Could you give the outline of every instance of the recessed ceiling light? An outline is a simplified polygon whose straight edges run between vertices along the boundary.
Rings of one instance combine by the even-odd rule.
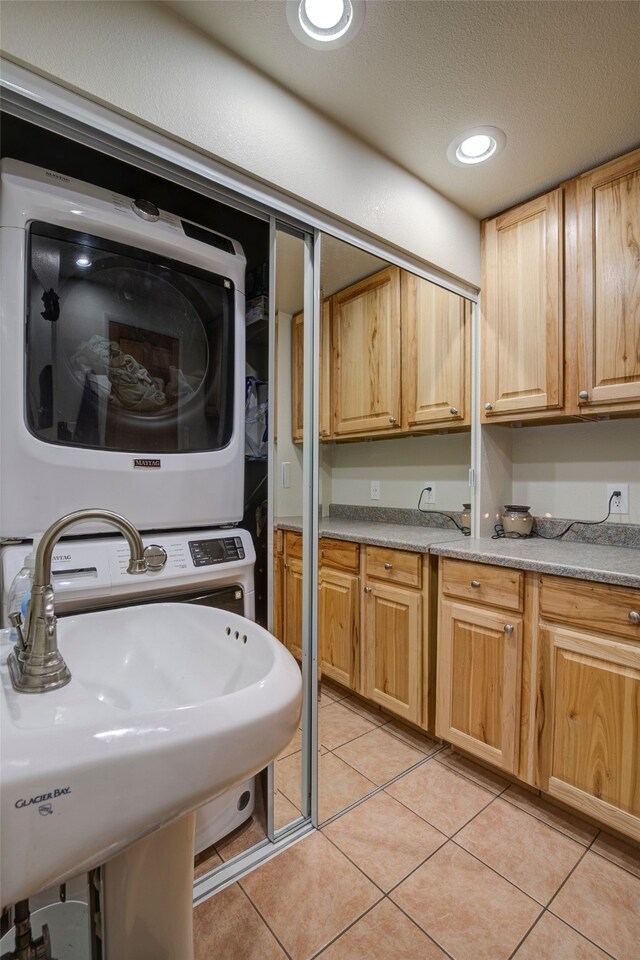
[[[87,267],[91,265],[91,260],[86,254],[82,254],[76,258],[76,265],[80,267]]]
[[[459,166],[466,166],[476,164],[485,161],[501,152],[506,143],[506,137],[503,131],[496,127],[490,126],[482,126],[466,131],[455,138],[450,144],[447,150],[447,156],[450,162]]]
[[[287,0],[286,9],[289,26],[296,37],[307,45],[316,49],[327,49],[339,47],[351,40],[361,27],[364,17],[365,0]]]

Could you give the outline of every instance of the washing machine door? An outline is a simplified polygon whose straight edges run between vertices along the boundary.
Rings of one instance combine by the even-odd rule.
[[[216,451],[228,445],[233,431],[234,353],[234,285],[230,279],[155,254],[41,222],[33,222],[29,225],[25,419],[30,432],[44,442],[69,446],[146,454]]]

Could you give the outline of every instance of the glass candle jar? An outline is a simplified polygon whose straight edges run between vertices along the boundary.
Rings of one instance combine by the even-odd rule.
[[[519,505],[505,505],[501,519],[505,537],[513,538],[520,537],[526,537],[530,535],[533,527],[533,518],[529,511],[529,506]]]

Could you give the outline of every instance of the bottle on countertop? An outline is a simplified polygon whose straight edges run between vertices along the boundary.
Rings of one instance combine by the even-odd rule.
[[[26,620],[26,609],[30,598],[34,575],[36,552],[42,535],[35,535],[31,551],[25,556],[23,565],[12,581],[8,593],[4,613],[4,621],[7,627],[11,624],[9,618],[12,613],[22,613],[23,621]],[[11,625],[10,636],[10,641],[15,644],[18,639],[16,628]]]

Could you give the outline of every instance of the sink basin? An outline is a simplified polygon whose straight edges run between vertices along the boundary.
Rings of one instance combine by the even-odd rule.
[[[264,629],[236,614],[193,604],[160,603],[67,617],[58,622],[58,643],[73,676],[69,685],[43,694],[18,694],[11,685],[6,662],[10,647],[6,630],[0,659],[1,697],[2,779],[0,789],[2,869],[0,900],[6,906],[106,861],[146,834],[180,817],[264,768],[289,742],[299,723],[302,689],[299,667],[285,648]]]

